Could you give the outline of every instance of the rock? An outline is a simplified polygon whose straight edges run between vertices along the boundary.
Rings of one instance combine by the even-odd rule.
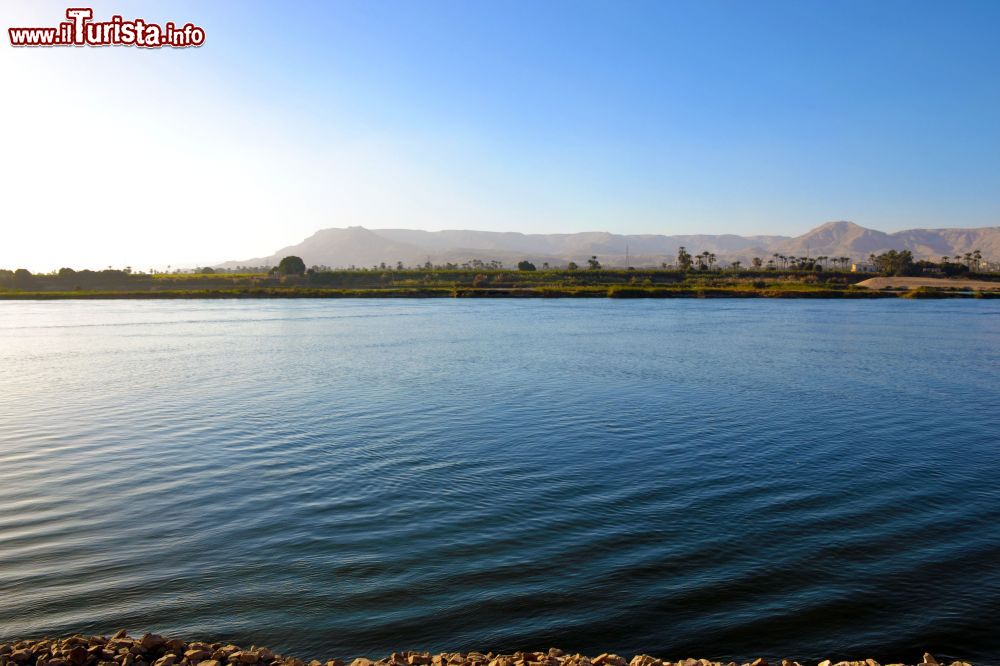
[[[932,666],[939,666],[939,662],[929,653],[925,653],[923,656],[923,663]]]
[[[81,645],[77,644],[66,653],[66,657],[70,662],[76,666],[80,666],[86,662],[89,655],[87,649]]]
[[[140,640],[140,646],[143,650],[148,651],[154,650],[162,647],[166,644],[166,640],[163,636],[156,634],[145,634]]]
[[[25,663],[32,659],[33,653],[27,648],[14,650],[9,653],[11,660],[17,663]]]
[[[823,660],[817,665],[820,666],[831,666],[831,661],[829,660]]]
[[[128,634],[126,629],[121,629],[113,635],[112,639],[120,639],[127,638]]]
[[[365,658],[357,658],[351,662],[351,666],[375,666],[375,662],[369,659]]]
[[[768,666],[768,662],[763,658],[759,658],[757,659],[751,663],[751,666]]]
[[[345,666],[343,661],[342,661],[338,659],[334,659],[332,660],[328,660],[325,664],[324,666]]]
[[[153,666],[173,666],[177,660],[177,656],[173,654],[167,654],[157,660],[153,664]]]
[[[216,660],[203,660],[198,663],[198,666],[222,666],[220,661]]]
[[[208,660],[211,656],[211,652],[203,649],[190,649],[185,651],[183,655],[185,659],[187,659],[189,663],[194,664]]]
[[[662,666],[663,662],[655,658],[648,655],[643,654],[634,656],[630,663],[630,666]]]
[[[594,666],[627,666],[627,662],[621,657],[617,655],[607,653],[603,653],[591,661]]]

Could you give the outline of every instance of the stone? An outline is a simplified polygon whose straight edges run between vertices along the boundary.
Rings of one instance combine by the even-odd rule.
[[[168,654],[156,660],[153,664],[153,666],[173,666],[177,661],[177,656],[173,654]]]
[[[190,649],[184,652],[183,657],[188,660],[189,663],[194,664],[208,660],[211,656],[211,652],[203,649]]]
[[[603,653],[591,661],[594,666],[627,666],[627,662],[620,656],[608,653]]]
[[[923,656],[923,663],[932,666],[939,666],[939,662],[929,653],[925,653]]]
[[[823,660],[817,665],[820,666],[831,666],[831,661],[829,660]]]
[[[89,655],[87,649],[82,645],[77,644],[66,653],[66,657],[70,662],[76,666],[80,666],[86,662]]]
[[[29,649],[23,648],[21,649],[14,650],[8,654],[12,660],[17,663],[25,663],[32,659],[33,653]]]
[[[154,650],[162,647],[166,644],[166,640],[163,636],[156,634],[145,634],[140,640],[140,646],[143,650],[148,651]]]
[[[324,666],[345,666],[343,661],[342,661],[338,659],[333,659],[327,661]]]
[[[221,662],[217,660],[205,660],[198,662],[198,666],[222,666]]]
[[[631,661],[629,666],[662,666],[663,662],[649,655],[641,654],[643,655],[635,655]]]
[[[351,662],[351,666],[374,666],[375,662],[369,659],[365,658],[357,658]]]

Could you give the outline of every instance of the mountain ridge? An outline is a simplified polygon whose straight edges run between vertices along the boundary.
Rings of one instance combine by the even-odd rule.
[[[420,265],[428,261],[436,264],[499,261],[509,267],[525,259],[537,264],[566,265],[570,260],[581,264],[595,254],[604,265],[625,266],[655,266],[675,261],[678,248],[683,246],[692,254],[708,251],[724,262],[741,261],[747,265],[755,256],[766,261],[774,255],[848,257],[856,261],[890,250],[910,250],[917,259],[939,260],[941,256],[956,256],[979,249],[988,260],[1000,259],[1000,227],[911,229],[888,233],[864,227],[849,221],[830,221],[796,237],[772,235],[696,234],[677,235],[645,234],[624,235],[601,231],[557,234],[457,230],[429,231],[409,229],[369,229],[359,226],[324,228],[297,244],[287,246],[268,256],[218,264],[223,267],[276,265],[284,255],[301,256],[306,264],[343,268],[402,263],[407,266]]]

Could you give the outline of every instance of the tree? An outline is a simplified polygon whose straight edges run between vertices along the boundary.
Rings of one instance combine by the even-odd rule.
[[[752,260],[752,265],[755,269],[759,269],[763,266],[763,261],[761,257],[753,257]]]
[[[879,271],[888,275],[907,275],[914,271],[914,263],[911,251],[905,250],[898,252],[895,249],[874,257],[874,263]]]
[[[680,246],[678,250],[677,259],[677,263],[680,268],[685,271],[690,270],[693,264],[692,257],[686,250],[685,246]]]
[[[290,255],[281,259],[277,268],[277,272],[282,275],[301,275],[305,273],[306,267],[304,262],[299,256]]]
[[[76,272],[74,269],[67,267],[63,267],[58,270],[58,277],[63,278],[70,278],[75,276]]]
[[[521,260],[517,265],[518,270],[523,271],[535,271],[536,269],[534,264],[526,260]]]
[[[598,270],[602,267],[596,255],[595,255],[588,259],[587,262],[590,270]]]
[[[19,268],[14,271],[13,278],[14,285],[18,287],[25,287],[31,285],[33,282],[33,275],[27,269]]]
[[[568,263],[566,268],[570,271],[574,271],[578,269],[578,265],[575,262],[571,261],[569,262]]]

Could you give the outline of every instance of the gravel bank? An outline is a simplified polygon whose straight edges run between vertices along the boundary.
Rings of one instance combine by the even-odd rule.
[[[78,635],[65,638],[28,640],[0,643],[0,666],[804,666],[788,659],[772,663],[760,659],[742,664],[711,661],[706,659],[685,659],[671,661],[646,655],[636,655],[630,661],[621,656],[607,653],[592,657],[566,653],[553,647],[546,652],[517,652],[510,654],[401,652],[379,659],[357,658],[348,663],[338,659],[304,661],[293,657],[280,655],[264,647],[242,648],[236,645],[183,640],[150,634],[137,638],[129,637],[123,630],[111,637]],[[872,658],[860,661],[820,662],[817,666],[882,666]],[[931,654],[925,654],[918,666],[972,666],[965,662],[939,663]],[[885,666],[907,666],[902,664],[888,664]]]

